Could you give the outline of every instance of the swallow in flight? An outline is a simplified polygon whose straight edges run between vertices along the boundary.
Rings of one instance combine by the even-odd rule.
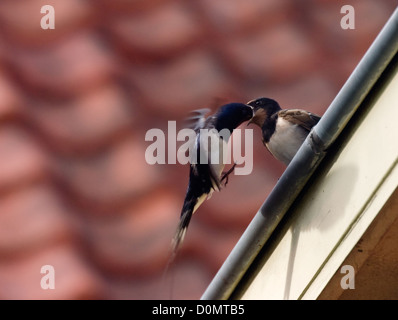
[[[251,119],[253,115],[253,108],[245,104],[239,103],[230,103],[220,107],[215,114],[206,118],[204,116],[210,109],[205,109],[197,110],[196,115],[189,120],[195,120],[193,128],[196,133],[195,146],[196,154],[190,164],[189,179],[188,187],[180,216],[180,221],[173,242],[173,256],[175,255],[183,240],[192,216],[205,199],[210,197],[214,190],[219,191],[223,180],[227,178],[234,168],[225,173],[223,171],[225,164],[223,161],[223,150],[226,150],[229,138],[233,130],[246,121]],[[225,132],[225,128],[229,133],[229,135],[220,135],[221,131]]]

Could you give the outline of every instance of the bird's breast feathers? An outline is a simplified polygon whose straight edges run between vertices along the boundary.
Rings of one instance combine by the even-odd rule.
[[[226,164],[228,160],[228,139],[224,137],[223,139],[216,130],[214,129],[208,131],[204,134],[198,133],[196,138],[195,145],[195,149],[197,153],[191,158],[191,165],[197,174],[196,164],[198,163],[208,165],[210,169],[211,175],[209,178],[211,179],[214,190],[219,190],[219,180]]]
[[[204,152],[203,153],[207,160],[213,174],[213,176],[219,179],[225,166],[224,152],[228,150],[228,142],[220,136],[216,130],[210,132],[209,137],[203,136],[200,143],[200,152]],[[218,180],[217,183],[215,182],[212,184],[218,184]]]
[[[298,125],[284,119],[278,116],[276,124],[275,130],[270,139],[266,145],[270,152],[279,160],[288,165],[302,144],[306,137],[307,133],[305,130]]]

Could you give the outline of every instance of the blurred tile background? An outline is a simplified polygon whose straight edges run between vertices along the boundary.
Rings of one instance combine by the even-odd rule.
[[[202,205],[192,221],[182,251],[167,275],[163,273],[188,182],[188,167],[181,165],[148,165],[143,154],[150,143],[145,141],[145,132],[152,128],[167,129],[167,121],[175,120],[179,123],[190,110],[235,101],[245,102],[260,96],[273,97],[284,107],[300,107],[322,115],[396,7],[397,0],[354,0],[349,3],[355,8],[355,30],[343,30],[340,26],[342,1],[312,0],[194,0],[190,1],[166,0],[1,0],[0,7],[0,299],[195,299],[199,298],[284,170],[283,166],[273,159],[262,145],[259,130],[255,128],[254,170],[250,176],[231,176],[228,186]],[[55,10],[55,30],[43,30],[40,25],[42,5],[51,4]],[[42,265],[52,265],[55,269],[55,290],[43,290],[40,286]]]

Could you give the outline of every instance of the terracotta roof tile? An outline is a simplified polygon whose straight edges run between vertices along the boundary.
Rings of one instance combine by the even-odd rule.
[[[184,253],[187,256],[199,257],[200,261],[199,263],[208,270],[210,276],[214,277],[218,270],[222,265],[229,254],[234,247],[245,230],[248,224],[245,223],[238,227],[223,227],[221,226],[213,227],[213,225],[197,224],[198,226],[192,230],[191,235],[187,237],[187,242],[190,240],[191,244],[188,243]]]
[[[43,177],[47,174],[48,166],[48,158],[43,150],[35,140],[27,131],[14,125],[0,126],[0,190],[4,190],[8,188],[31,182]]]
[[[45,184],[34,184],[36,186],[22,189],[2,197],[0,203],[0,256],[5,256],[9,258],[23,254],[31,250],[37,250],[60,241],[71,240],[74,238],[70,222],[70,212],[68,211],[60,198],[55,192],[51,185]]]
[[[341,30],[340,21],[343,16],[340,12],[341,5],[337,7],[333,3],[325,1],[322,5],[318,5],[315,10],[310,12],[311,18],[319,29],[318,36],[321,36],[323,40],[322,45],[335,54],[345,56],[337,62],[343,62],[348,56],[353,55],[359,58],[363,55],[386,22],[386,18],[392,14],[391,8],[396,7],[396,2],[390,0],[385,2],[383,6],[378,3],[370,0],[364,0],[353,5],[355,12],[355,29]]]
[[[261,83],[257,86],[248,86],[246,91],[248,95],[257,97],[264,96],[275,97],[283,108],[301,108],[322,115],[327,105],[328,107],[334,98],[337,91],[344,81],[344,80],[340,78],[340,82],[334,84],[334,78],[326,76],[322,74],[313,72],[309,72],[302,75],[301,80],[289,83],[282,86],[277,84],[271,84],[264,88]],[[329,67],[323,66],[325,74],[329,71]],[[311,99],[307,99],[310,92]]]
[[[160,273],[155,276],[147,277],[141,277],[133,279],[124,277],[120,277],[110,278],[107,288],[111,296],[117,299],[151,299],[155,300],[160,299],[179,299],[177,300],[199,299],[206,287],[206,285],[211,279],[207,269],[200,263],[196,260],[192,259],[186,259],[174,264],[167,274]]]
[[[6,72],[5,73],[0,66],[0,98],[1,96],[0,103],[0,121],[14,117],[20,115],[20,109],[22,105],[21,91],[15,83],[11,81]]]
[[[119,13],[134,12],[134,13],[138,12],[142,12],[149,11],[157,7],[166,3],[174,2],[177,0],[114,0],[110,1],[106,0],[96,0],[96,4],[98,4],[100,9],[106,16],[109,12],[114,13]]]
[[[192,259],[179,260],[169,272],[169,280],[166,276],[166,286],[161,292],[163,299],[181,299],[185,300],[194,299],[198,300],[206,289],[207,285],[211,280],[211,275],[201,259],[190,258]],[[151,291],[147,291],[147,296],[151,296]]]
[[[80,158],[66,158],[58,163],[58,174],[72,193],[81,204],[90,206],[99,212],[107,212],[109,208],[119,207],[120,204],[151,190],[153,186],[162,181],[161,174],[158,167],[147,164],[144,156],[146,148],[138,137],[128,137],[114,144],[111,147],[91,156]]]
[[[259,32],[233,39],[228,45],[228,51],[232,56],[241,75],[248,79],[261,80],[265,79],[270,82],[288,82],[295,78],[302,73],[312,69],[313,64],[313,60],[316,56],[316,50],[313,46],[310,39],[306,37],[304,33],[290,25],[283,25],[283,26],[271,29],[267,28]]]
[[[7,0],[3,0],[0,9],[0,22],[2,26],[1,31],[7,38],[7,40],[13,43],[18,44],[34,46],[39,46],[50,41],[58,40],[59,37],[77,30],[79,28],[87,27],[92,17],[93,11],[90,3],[83,0],[70,0],[66,1],[58,0],[23,0],[17,1]],[[45,5],[50,5],[54,7],[55,13],[55,29],[42,30],[40,23],[45,14],[41,13],[41,8]]]
[[[230,96],[229,92],[234,92],[229,82],[227,75],[214,56],[201,50],[198,50],[182,56],[166,64],[153,64],[146,67],[140,67],[136,66],[131,69],[131,75],[132,83],[144,96],[150,108],[167,117],[171,118],[182,114],[186,114],[193,109],[209,105],[214,99],[219,97]]]
[[[46,101],[40,102],[35,106],[30,106],[27,111],[32,118],[38,130],[41,131],[44,137],[52,146],[56,150],[65,153],[92,153],[100,147],[107,143],[110,143],[114,137],[123,132],[131,132],[136,118],[133,111],[132,102],[121,88],[113,83],[109,83],[95,88],[67,101],[61,101],[57,103]]]
[[[103,47],[100,39],[93,34],[86,32],[81,32],[79,34],[66,38],[60,43],[41,47],[37,49],[21,50],[16,50],[13,55],[8,57],[16,69],[21,81],[35,90],[35,94],[40,94],[42,97],[58,95],[63,96],[77,94],[93,88],[110,80],[115,72],[117,67],[109,51]]]
[[[174,194],[163,190],[158,190],[116,215],[110,215],[102,219],[91,219],[87,225],[88,242],[93,259],[99,266],[108,272],[116,274],[126,274],[138,278],[162,272],[169,257],[172,239],[176,227],[174,221],[178,218],[180,210],[180,203]]]
[[[188,182],[188,165],[148,165],[145,160],[146,142],[144,137],[147,130],[153,128],[167,129],[167,120],[182,120],[190,110],[201,107],[216,108],[219,104],[231,101],[247,101],[259,96],[271,96],[287,107],[301,107],[322,114],[396,6],[396,0],[377,2],[366,0],[356,4],[356,30],[341,30],[341,3],[324,1],[296,2],[284,0],[257,1],[253,0],[201,0],[190,2],[179,0],[101,0],[95,1],[73,0],[1,0],[0,13],[0,297],[8,299],[123,298],[144,299],[199,298],[284,169],[262,145],[260,129],[254,127],[254,172],[248,176],[231,176],[227,188],[202,205],[193,219],[181,251],[164,279],[163,273]],[[56,30],[41,30],[40,25],[40,7],[45,4],[54,5],[56,12]],[[56,291],[40,289],[40,267],[45,264],[55,265]]]
[[[214,227],[223,228],[232,228],[247,225],[253,217],[253,215],[258,209],[264,201],[266,196],[272,189],[280,175],[276,174],[265,169],[254,168],[252,175],[247,175],[241,176],[235,175],[231,176],[227,185],[223,191],[216,194],[206,203],[205,208],[207,209],[205,214],[198,214],[196,219],[203,221]]]
[[[111,27],[119,45],[130,53],[135,59],[138,55],[143,59],[163,58],[171,56],[180,50],[185,50],[186,48],[197,44],[199,37],[202,33],[202,28],[197,22],[195,16],[183,2],[166,4],[148,12],[132,15],[127,15],[114,21]]]
[[[254,0],[235,0],[231,2],[230,0],[221,0],[217,1],[207,0],[198,0],[205,13],[217,31],[226,34],[247,32],[255,27],[265,26],[272,24],[280,23],[286,17],[290,15],[291,9],[291,2],[284,0],[258,1]]]
[[[5,299],[91,299],[104,297],[101,278],[87,265],[74,247],[62,244],[51,247],[22,259],[0,261],[0,298]],[[46,265],[50,265],[54,267],[55,275],[55,290],[48,289],[44,290],[40,285],[42,277],[47,273],[41,274],[41,268]]]

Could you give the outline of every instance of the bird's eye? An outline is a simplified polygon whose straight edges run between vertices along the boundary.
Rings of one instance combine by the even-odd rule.
[[[255,103],[257,106],[260,105],[260,101],[256,101]]]

